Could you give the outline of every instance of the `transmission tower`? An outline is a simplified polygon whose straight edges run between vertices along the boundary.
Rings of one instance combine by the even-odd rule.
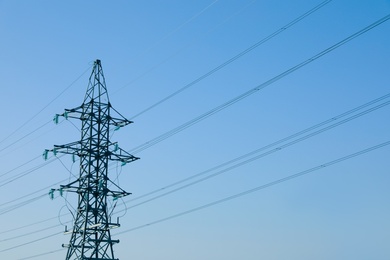
[[[111,238],[110,228],[119,227],[119,220],[113,224],[108,210],[107,201],[110,196],[114,200],[131,194],[126,192],[111,181],[108,176],[108,161],[117,161],[125,164],[139,159],[118,147],[117,143],[110,142],[110,130],[116,130],[131,123],[112,107],[110,103],[100,60],[95,60],[83,104],[73,109],[66,109],[63,114],[55,116],[54,121],[58,122],[58,117],[62,116],[67,119],[72,118],[81,120],[82,125],[81,132],[81,140],[64,145],[54,145],[54,149],[45,151],[47,157],[48,152],[69,154],[80,159],[80,171],[78,179],[66,185],[61,185],[59,189],[52,189],[51,193],[57,190],[61,192],[73,192],[78,194],[78,204],[72,230],[64,230],[71,235],[69,244],[63,244],[67,249],[66,260],[99,260],[104,259],[117,260],[114,256],[113,245],[120,242]],[[109,189],[109,184],[115,187],[116,191]],[[116,118],[111,115],[112,111],[116,113]]]

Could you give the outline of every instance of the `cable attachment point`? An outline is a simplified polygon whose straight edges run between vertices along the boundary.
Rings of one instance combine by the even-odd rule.
[[[53,117],[53,122],[56,124],[60,123],[59,122],[59,117],[60,115],[59,114],[55,114],[54,119]]]
[[[51,200],[55,199],[54,198],[54,193],[55,189],[50,189],[49,193],[48,193]]]
[[[45,149],[42,155],[45,161],[48,159],[48,154],[49,150]]]

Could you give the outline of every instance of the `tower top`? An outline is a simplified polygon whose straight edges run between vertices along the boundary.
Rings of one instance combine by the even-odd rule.
[[[109,99],[104,76],[101,63],[101,60],[97,59],[94,63],[93,69],[91,75],[89,79],[89,83],[84,100],[84,104],[92,102],[96,102],[105,104],[109,104]]]

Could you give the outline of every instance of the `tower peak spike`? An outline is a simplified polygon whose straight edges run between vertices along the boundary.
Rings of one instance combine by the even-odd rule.
[[[104,76],[102,67],[101,62],[101,60],[97,59],[94,63],[88,86],[84,100],[84,103],[92,102],[109,103],[109,99]]]

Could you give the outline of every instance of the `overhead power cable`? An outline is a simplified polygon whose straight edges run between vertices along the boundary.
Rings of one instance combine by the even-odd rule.
[[[241,94],[230,100],[187,122],[159,136],[136,147],[129,151],[131,154],[136,154],[174,135],[199,122],[224,109],[253,94],[259,91],[281,79],[290,74],[314,61],[334,50],[359,36],[367,32],[390,19],[390,14],[380,19],[346,38],[341,41],[322,51],[308,59],[294,66],[280,74],[261,84]]]
[[[219,201],[207,204],[207,205],[202,206],[202,208],[210,207],[211,206],[220,203],[224,202],[225,201],[220,200]],[[265,188],[270,186],[275,185],[279,183],[290,179],[282,180],[284,179],[280,179],[280,180],[273,182],[275,184],[266,184]],[[244,194],[245,193],[240,193],[241,195],[239,196],[242,196],[255,191],[259,190],[259,187],[258,187],[254,189],[253,189],[248,192],[248,191]],[[318,166],[323,168],[324,167],[337,163],[337,162],[332,161],[330,165],[329,162],[328,165],[324,165]],[[239,193],[235,195],[227,198],[224,200],[228,199],[229,200],[238,197]],[[301,174],[296,176],[292,178],[294,178],[298,177],[304,174],[307,174],[308,172],[306,173],[299,173]],[[199,206],[195,211],[201,209]],[[388,145],[388,141],[385,145],[384,143],[383,146],[386,145]],[[311,170],[310,172],[315,170],[309,169]],[[358,155],[354,155],[352,157],[356,156]],[[374,148],[372,149],[376,149],[378,148]],[[291,175],[289,178],[291,179]],[[193,211],[195,210],[191,210],[189,211]],[[388,19],[387,17],[386,21]],[[342,159],[345,160],[347,159]],[[187,214],[189,213],[184,213]],[[294,176],[293,174],[292,176]],[[155,224],[154,222],[153,224]]]
[[[39,229],[29,232],[14,236],[15,237],[8,237],[4,239],[0,240],[0,244],[2,242],[4,242],[27,236],[41,232],[51,229],[63,226],[64,225],[61,224],[56,224],[49,227]],[[32,225],[39,224],[46,222],[53,219],[54,219],[58,218],[56,217],[53,218],[44,220],[39,222],[24,226],[24,227],[14,229],[3,232],[0,233],[5,233],[28,227],[31,227]],[[66,224],[72,223],[72,221],[67,221],[62,224]],[[66,213],[68,214],[63,214],[62,216],[68,215],[71,213]]]
[[[21,141],[32,134],[36,132],[47,125],[53,121],[50,120],[32,131],[28,133],[22,137],[18,139],[6,146],[1,149],[0,148],[0,152],[1,152],[12,146]]]
[[[9,206],[6,208],[0,210],[0,215],[2,215],[19,208],[36,201],[43,198],[43,197],[47,196],[47,194],[43,194],[38,196],[37,196],[33,198],[27,200],[19,203],[19,204]]]
[[[216,3],[220,0],[214,0],[213,2],[191,17],[183,23],[181,24],[180,25],[157,41],[145,50],[142,52],[141,52],[132,59],[133,61],[147,53],[163,41],[173,35],[180,30],[186,25],[193,21],[194,20],[209,9],[210,8]],[[127,86],[128,84],[124,85]]]
[[[4,173],[0,174],[0,177],[2,177],[8,174],[17,170],[18,169],[19,169],[24,166],[39,158],[41,158],[41,156],[36,156],[38,157],[35,157],[28,161],[8,171]]]
[[[8,150],[7,153],[9,154],[19,149],[23,148],[28,144],[42,137],[42,136],[46,136],[49,132],[53,131],[56,127],[55,126],[43,132],[31,139],[23,143],[18,146],[13,148],[12,150]],[[64,120],[57,123],[59,124],[63,123],[65,121],[70,122],[72,122],[68,120]],[[32,134],[32,132],[31,132],[25,137]],[[21,140],[18,140],[14,143],[17,143]],[[47,123],[46,123],[47,125],[50,121]],[[24,136],[23,138],[25,138]]]
[[[296,18],[282,27],[259,41],[243,51],[221,64],[205,74],[199,77],[193,81],[169,95],[157,102],[131,117],[130,120],[131,120],[145,113],[175,96],[187,89],[218,71],[258,47],[286,30],[318,10],[332,1],[333,0],[326,0],[300,16]]]
[[[256,154],[267,149],[274,147],[292,139],[300,136],[323,126],[341,119],[346,116],[350,115],[358,111],[373,105],[382,101],[386,99],[390,98],[390,93],[382,96],[338,115],[300,131],[260,148],[254,150],[250,152],[230,160],[206,170],[178,181],[160,188],[136,197],[125,202],[127,203],[152,195],[161,191],[164,191],[175,186],[186,182],[229,165],[230,164],[234,163]],[[373,110],[378,109],[388,104],[387,102],[378,106]],[[363,113],[365,114],[373,111],[372,109]],[[357,117],[355,117],[350,119],[351,120]],[[362,113],[359,114],[363,115]]]
[[[5,202],[1,204],[0,203],[0,207],[2,207],[4,206],[20,200],[35,194],[38,193],[43,192],[41,191],[46,191],[55,185],[57,185],[64,182],[68,180],[68,178],[67,178],[49,186],[45,187],[33,192],[22,196],[17,198],[10,201]],[[5,209],[0,209],[0,212],[1,212]],[[45,192],[44,196],[48,195]],[[2,214],[4,213],[0,213],[0,216]],[[23,203],[27,203],[25,202],[20,202]],[[14,206],[10,206],[10,207],[14,207],[15,205]],[[29,204],[28,202],[26,205]],[[1,235],[1,231],[0,233]]]
[[[41,168],[51,163],[57,159],[55,158],[52,159],[47,161],[39,165],[27,170],[9,178],[1,181],[0,183],[0,187],[2,187],[23,177],[28,175],[28,174],[32,173]],[[58,157],[61,157],[65,155],[62,155]]]
[[[342,120],[343,121],[337,121],[344,117],[352,114],[386,99],[390,97],[390,93],[389,93],[343,113],[310,127],[270,144],[238,157],[202,172],[191,176],[161,188],[137,197],[133,199],[126,201],[126,203],[134,201],[156,193],[161,191],[165,191],[168,189],[177,185],[227,166],[230,166],[210,175],[197,180],[190,183],[151,198],[147,200],[131,206],[124,210],[120,210],[115,213],[119,213],[129,209],[152,201],[188,187],[237,168],[246,164],[297,143],[352,120],[381,108],[390,104],[389,100],[373,107],[367,109]],[[45,222],[56,218],[57,217],[52,218],[25,226],[1,232],[0,233],[1,234],[9,232]],[[278,144],[279,146],[266,152],[243,161],[242,160],[248,157],[270,148],[277,146]],[[305,135],[288,143],[282,144],[285,142],[298,137],[306,133],[310,134]],[[312,133],[309,132],[321,127],[327,126]],[[18,236],[21,237],[29,235],[31,233],[23,234]],[[39,232],[47,229],[40,229],[33,232]],[[333,124],[325,126],[328,124],[333,122]],[[233,165],[230,164],[237,162],[239,162]],[[60,216],[68,215],[68,213]]]
[[[387,141],[382,143],[365,149],[339,158],[325,163],[303,171],[276,180],[256,187],[224,198],[186,211],[182,212],[145,224],[129,229],[113,234],[115,235],[119,235],[140,229],[176,218],[182,216],[204,209],[241,197],[273,186],[283,183],[319,170],[353,158],[367,153],[389,145],[390,141]],[[44,240],[62,233],[56,233],[43,237],[34,240],[26,243],[21,244],[11,247],[0,250],[0,253],[21,247],[25,245],[34,243],[39,241]]]
[[[35,255],[22,258],[18,258],[18,260],[23,260],[35,258],[40,257],[42,256],[51,254],[55,253],[66,250],[63,248],[56,250],[43,253],[42,253]]]
[[[0,240],[0,243],[16,239],[30,235],[45,231],[51,229],[55,228],[59,226],[58,224],[48,227],[45,227],[47,228],[32,231],[28,233],[23,234],[12,237],[8,237]]]
[[[199,37],[193,40],[188,44],[181,48],[176,50],[175,52],[163,60],[153,66],[138,76],[134,78],[129,82],[120,88],[118,89],[113,93],[111,94],[115,94],[117,93],[124,88],[132,84],[145,76],[149,73],[151,72],[177,55],[185,49],[193,45],[196,45],[196,43],[199,39],[212,32],[217,28],[224,24],[247,8],[255,2],[258,0],[252,0],[252,1],[246,4],[231,15],[215,26],[207,31],[202,37]]]
[[[284,144],[277,146],[277,147],[255,156],[245,160],[232,165],[226,168],[189,183],[148,199],[131,206],[129,206],[124,210],[120,210],[115,213],[119,213],[124,211],[144,204],[176,192],[212,178],[247,164],[281,150],[324,132],[345,123],[364,115],[374,111],[390,104],[390,101],[387,101],[369,109],[363,111],[357,114],[353,115],[338,122],[336,122],[323,128],[308,134]],[[184,180],[188,180],[205,174],[211,172],[212,169],[220,168],[222,166],[213,167],[213,168],[191,176]],[[256,154],[252,152],[229,161],[230,164],[233,161],[238,161],[251,155]],[[270,147],[272,145],[268,145],[264,147],[256,150],[256,153],[265,149]],[[338,118],[334,118],[330,119],[334,122],[339,119]],[[182,183],[184,181],[180,181],[173,184]],[[281,140],[274,143],[273,144],[277,143],[280,144]],[[228,165],[225,163],[221,165]],[[174,185],[167,185],[171,187]],[[138,199],[142,196],[135,198]],[[162,191],[160,189],[156,191]],[[165,190],[167,186],[164,189]]]
[[[140,229],[163,222],[182,216],[204,209],[238,198],[270,187],[283,183],[308,174],[318,170],[323,169],[327,167],[353,158],[375,150],[386,146],[390,144],[390,141],[385,142],[360,151],[337,159],[317,166],[288,176],[265,184],[256,187],[216,201],[185,211],[157,220],[152,222],[119,232],[113,235],[119,235]]]
[[[0,144],[2,143],[11,137],[24,127],[34,119],[42,112],[48,107],[61,96],[71,87],[87,72],[90,70],[91,66],[91,65],[79,76],[69,85],[54,98],[46,105],[35,114],[29,119],[24,123],[12,132],[6,137],[2,140],[1,139]]]
[[[7,233],[12,232],[26,228],[36,225],[41,224],[47,222],[51,220],[58,219],[58,216],[54,216],[56,217],[53,217],[39,221],[33,223],[27,224],[26,225],[14,228],[3,231],[0,232],[0,234],[4,234]]]
[[[20,244],[7,248],[0,250],[0,253],[12,250],[18,248],[22,247],[23,246],[35,243],[49,238],[53,237],[57,235],[62,234],[62,232],[59,232],[43,237]]]

